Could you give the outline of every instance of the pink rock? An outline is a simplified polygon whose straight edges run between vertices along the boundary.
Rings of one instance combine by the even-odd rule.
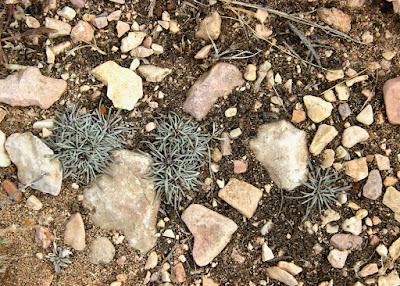
[[[105,17],[97,17],[92,21],[93,27],[94,25],[97,29],[101,29],[104,28],[108,26],[108,21],[107,17],[103,16]]]
[[[45,249],[49,247],[54,239],[54,237],[53,235],[48,228],[40,226],[36,226],[35,229],[35,241],[38,243]]]
[[[80,20],[74,27],[71,32],[71,37],[73,42],[77,43],[80,42],[87,42],[85,43],[91,42],[94,37],[94,30],[92,26],[88,23],[86,21]]]
[[[27,69],[11,75],[4,79],[0,80],[0,102],[14,106],[39,106],[44,109],[48,108],[61,97],[67,87],[66,81],[59,79],[55,79],[41,75],[41,73],[39,69],[35,67],[28,67]]]
[[[71,4],[75,7],[78,8],[84,8],[86,1],[87,0],[70,0]]]
[[[400,76],[386,81],[383,88],[384,97],[384,101],[386,109],[387,116],[390,123],[393,124],[399,125],[400,123]]]
[[[367,181],[363,188],[363,196],[369,199],[374,200],[378,199],[381,196],[382,192],[382,179],[379,170],[373,170],[369,173]]]
[[[330,240],[330,244],[335,248],[341,251],[346,250],[360,250],[362,249],[362,245],[363,239],[359,236],[354,235],[350,234],[343,234],[339,233],[341,234],[336,234],[332,236]]]
[[[194,260],[198,266],[205,266],[211,262],[225,247],[229,242],[233,234],[237,229],[236,223],[230,219],[199,204],[192,204],[182,213],[182,220],[183,220],[194,237],[193,254]]]
[[[248,165],[247,161],[241,160],[235,160],[233,161],[234,167],[234,174],[239,174],[247,172],[248,166]]]
[[[86,244],[85,241],[85,232],[84,223],[82,217],[80,213],[76,213],[71,216],[66,226],[66,228],[64,234],[64,240],[65,244],[69,245],[76,250],[80,251],[85,249]]]
[[[188,113],[198,120],[202,120],[208,113],[219,98],[230,94],[233,90],[235,88],[243,84],[244,82],[242,75],[238,68],[231,64],[225,63],[217,63],[206,73],[199,78],[190,89],[188,93],[188,96],[183,106],[184,111]]]

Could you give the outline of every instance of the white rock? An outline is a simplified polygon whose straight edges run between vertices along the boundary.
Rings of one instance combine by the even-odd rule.
[[[364,129],[358,126],[353,126],[346,128],[343,133],[342,140],[342,145],[347,148],[351,148],[357,144],[365,141],[369,139],[369,135],[367,131]]]
[[[345,231],[350,233],[354,235],[360,235],[362,231],[362,220],[359,218],[355,216],[345,220],[342,224],[342,229]]]
[[[357,115],[356,120],[363,124],[368,126],[372,124],[374,120],[373,111],[372,106],[369,104]]]
[[[167,76],[172,72],[172,70],[167,68],[163,68],[152,65],[142,65],[137,68],[139,74],[146,79],[147,82],[160,82]]]
[[[140,60],[136,58],[134,59],[133,59],[130,65],[129,69],[133,71],[134,71],[138,68],[140,64]]]
[[[57,12],[57,14],[66,19],[70,21],[71,21],[75,18],[76,14],[76,11],[72,8],[68,6],[66,6]]]
[[[155,251],[151,251],[153,252],[150,252],[147,258],[146,265],[145,263],[144,269],[147,270],[152,269],[156,267],[158,263],[158,256],[156,252]]]
[[[307,114],[308,116],[313,122],[318,123],[324,120],[330,116],[333,109],[333,108],[332,104],[318,97],[308,95],[303,97],[303,100],[307,110]]]
[[[18,172],[18,178],[22,184],[31,184],[31,188],[56,196],[61,191],[62,175],[61,164],[58,159],[53,159],[54,154],[52,150],[48,147],[37,137],[28,132],[26,133],[15,133],[8,137],[5,144],[5,147],[13,163],[17,166]]]
[[[40,22],[35,18],[31,16],[27,15],[25,18],[25,20],[27,27],[32,29],[39,28],[40,26]]]
[[[326,78],[329,82],[339,80],[337,79],[342,79],[344,76],[344,71],[341,69],[337,69],[339,70],[328,70],[326,76],[325,76]]]
[[[337,136],[338,132],[334,126],[323,124],[319,125],[319,126],[317,131],[309,148],[310,152],[315,156],[320,154],[325,147]]]
[[[32,195],[27,199],[26,204],[26,206],[30,209],[34,210],[35,211],[39,211],[43,206],[42,202],[36,197],[37,196]]]
[[[34,122],[33,127],[33,129],[44,129],[42,128],[53,129],[54,127],[54,119],[44,119],[46,120],[42,120]]]
[[[129,32],[127,37],[123,38],[121,42],[121,51],[122,53],[126,53],[139,46],[143,41],[146,36],[146,33],[144,32]]]
[[[341,251],[336,249],[332,249],[334,250],[331,250],[327,257],[329,262],[332,266],[332,267],[340,269],[344,267],[345,265],[348,254],[348,251]]]
[[[348,87],[344,84],[340,84],[336,86],[335,85],[335,90],[337,94],[339,100],[345,101],[349,99],[350,95],[350,91],[349,87]]]
[[[282,269],[288,272],[293,275],[297,275],[301,273],[303,270],[303,269],[294,263],[290,262],[283,261],[279,261],[277,266]]]
[[[272,279],[279,281],[288,286],[294,286],[298,285],[298,282],[293,275],[277,266],[273,266],[266,269],[268,276]]]
[[[89,257],[90,262],[94,264],[105,264],[109,263],[113,260],[115,253],[115,249],[113,244],[112,243],[108,238],[104,237],[99,237],[92,242]]]
[[[158,44],[153,43],[151,46],[151,48],[154,52],[155,55],[158,55],[163,53],[164,51],[164,50],[163,46],[162,46]]]
[[[270,260],[274,258],[275,257],[272,251],[267,244],[268,243],[264,243],[262,246],[262,261],[265,262]]]
[[[388,254],[388,248],[383,244],[379,244],[381,245],[378,245],[376,249],[375,249],[378,254],[383,258],[386,258]]]
[[[55,38],[69,35],[71,31],[72,28],[71,25],[60,20],[53,19],[48,17],[46,17],[45,22],[45,27],[50,28],[56,30],[56,32],[50,33],[49,34],[49,38]]]
[[[5,148],[6,136],[6,134],[2,131],[0,129],[0,167],[7,167],[11,165],[11,161],[7,152]]]
[[[142,80],[136,73],[131,70],[127,68],[122,67],[113,61],[108,61],[98,66],[92,70],[92,74],[99,80],[103,83],[107,85],[107,97],[112,101],[114,106],[118,108],[129,110],[133,109],[138,101],[143,95]]]

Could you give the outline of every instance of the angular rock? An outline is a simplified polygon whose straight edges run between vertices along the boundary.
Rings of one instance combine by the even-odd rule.
[[[6,140],[6,136],[4,132],[0,130],[0,167],[9,167],[7,166],[11,165],[11,161],[7,152],[6,153],[5,145],[4,147]]]
[[[233,178],[232,178],[224,188],[219,191],[218,196],[241,213],[248,218],[252,217],[257,209],[258,203],[262,196],[262,191],[259,189],[243,181]]]
[[[39,211],[43,206],[42,202],[35,196],[34,195],[30,195],[26,202],[26,206],[30,209],[35,211]]]
[[[98,66],[92,70],[92,74],[99,80],[104,84],[107,85],[107,96],[113,103],[115,107],[128,110],[132,110],[135,106],[139,99],[143,97],[142,79],[134,72],[127,68],[122,67],[113,61],[108,61]]]
[[[88,23],[86,21],[80,20],[73,28],[71,31],[71,37],[72,41],[76,43],[81,42],[89,43],[93,40],[94,36],[94,30],[92,26]]]
[[[152,65],[140,65],[137,70],[140,75],[145,78],[147,82],[160,82],[168,75],[172,72],[172,70],[167,68],[163,68]]]
[[[182,213],[182,219],[194,237],[193,254],[194,260],[198,266],[205,266],[211,262],[225,247],[229,242],[233,234],[237,229],[236,223],[229,219],[201,205],[196,204],[192,204]]]
[[[45,23],[45,27],[48,28],[56,30],[57,31],[49,33],[49,38],[55,38],[69,35],[71,31],[71,25],[60,20],[55,19],[47,17],[46,16]]]
[[[297,275],[301,273],[303,270],[302,268],[295,264],[291,262],[281,261],[279,261],[277,266],[282,269],[293,275]]]
[[[156,229],[157,215],[159,207],[159,202],[156,198],[153,182],[147,177],[151,167],[152,162],[151,158],[145,155],[125,150],[113,151],[114,162],[109,168],[108,173],[112,176],[106,175],[102,175],[97,178],[94,184],[85,191],[84,196],[86,202],[96,210],[92,216],[93,222],[98,226],[107,230],[117,230],[123,232],[130,246],[142,252],[146,252],[152,248],[156,242]]]
[[[378,286],[399,286],[400,284],[400,278],[396,270],[394,270],[385,276],[380,276],[378,279]],[[400,3],[399,5],[399,13],[400,11]]]
[[[196,59],[206,59],[209,55],[210,52],[213,47],[210,43],[209,45],[207,45],[203,47],[198,51],[194,57]]]
[[[335,158],[335,151],[332,149],[325,149],[324,151],[323,149],[321,156],[322,158],[321,163],[321,167],[324,169],[326,169],[332,166],[334,162]]]
[[[348,103],[341,103],[340,105],[339,103],[338,110],[340,115],[342,119],[343,120],[344,120],[350,116],[352,112]]]
[[[262,261],[265,262],[271,260],[275,257],[272,251],[269,247],[267,243],[264,243],[262,246]]]
[[[371,125],[374,121],[373,110],[371,105],[369,104],[357,115],[356,120],[361,123],[367,126]]]
[[[102,29],[108,26],[108,21],[107,17],[103,16],[99,16],[99,17],[94,18],[91,22],[95,28],[96,27],[98,29]]]
[[[344,130],[342,137],[342,145],[347,148],[351,148],[357,144],[365,141],[369,139],[369,136],[368,132],[364,129],[358,126],[350,126]]]
[[[400,76],[389,80],[385,82],[383,89],[385,107],[388,120],[391,124],[398,125],[400,124]]]
[[[100,237],[95,239],[92,243],[90,248],[89,259],[91,263],[96,264],[107,264],[113,260],[115,254],[115,250],[114,246],[110,240],[108,238],[104,237]]]
[[[369,199],[374,200],[378,199],[381,196],[382,192],[382,187],[383,187],[382,183],[382,179],[379,170],[373,170],[369,172],[369,173],[367,181],[363,188],[363,196]]]
[[[146,36],[146,33],[144,32],[129,32],[127,37],[123,38],[121,42],[121,51],[122,53],[126,53],[132,50],[140,45],[143,41]]]
[[[303,97],[303,100],[307,110],[307,114],[310,119],[315,123],[319,123],[324,120],[330,116],[333,109],[333,107],[331,103],[326,101],[321,98],[313,96],[308,95]]]
[[[360,235],[362,231],[362,220],[359,218],[355,216],[354,216],[343,221],[342,225],[342,229],[346,232],[348,232],[356,236]]]
[[[237,67],[231,64],[221,62],[215,65],[206,73],[201,76],[193,85],[188,92],[188,95],[182,109],[198,120],[202,120],[208,113],[219,98],[230,94],[233,90],[235,88],[242,85],[244,81],[241,73]]]
[[[37,137],[28,132],[26,133],[15,133],[8,137],[5,144],[5,147],[9,155],[12,162],[17,166],[18,172],[18,179],[23,185],[30,184],[31,188],[56,196],[58,195],[61,189],[62,179],[62,172],[61,165],[58,159],[53,159],[54,154],[52,150],[48,147]]]
[[[258,129],[257,138],[250,140],[250,148],[255,154],[256,159],[266,168],[272,180],[276,183],[278,187],[288,190],[292,190],[302,184],[307,180],[308,172],[307,166],[308,158],[308,152],[305,132],[295,127],[290,123],[284,120],[281,120],[276,122],[264,124]]]
[[[144,267],[145,271],[146,270],[152,269],[156,267],[158,263],[158,256],[156,252],[154,251],[153,251],[149,253],[146,263]]]
[[[267,274],[270,278],[278,281],[288,286],[294,286],[298,285],[298,282],[294,276],[286,271],[276,266],[266,268]]]
[[[363,239],[360,236],[356,235],[339,233],[332,236],[330,240],[330,244],[335,248],[342,251],[345,250],[361,250],[362,248]]]
[[[390,245],[389,250],[389,256],[393,259],[391,260],[396,261],[400,256],[400,238],[398,238]]]
[[[388,187],[386,190],[386,191],[383,198],[383,204],[386,206],[398,215],[399,213],[400,215],[400,192],[393,187]]]
[[[348,250],[342,251],[335,249],[334,249],[330,251],[327,258],[330,264],[335,268],[340,269],[344,267],[347,259],[348,254]]]
[[[322,8],[318,10],[318,15],[322,21],[340,31],[346,33],[350,31],[351,29],[351,17],[340,10],[336,8]]]
[[[375,156],[374,156],[376,164],[379,170],[383,171],[384,170],[390,170],[390,159],[386,156],[379,154],[375,154]]]
[[[37,226],[35,226],[35,239],[36,243],[40,244],[42,248],[46,249],[47,248],[51,246],[53,239],[54,241],[54,236],[51,232],[47,227]]]
[[[84,8],[86,3],[86,0],[70,0],[71,3],[74,7],[79,8]]]
[[[325,76],[326,78],[329,82],[339,80],[337,79],[342,79],[344,76],[344,71],[341,69],[337,69],[339,70],[328,70],[326,76]]]
[[[58,15],[66,19],[67,20],[71,21],[75,18],[76,14],[76,11],[72,8],[68,6],[64,6],[63,8],[58,11],[57,12]]]
[[[117,33],[117,37],[119,38],[123,36],[124,34],[130,30],[130,25],[127,23],[122,21],[118,21],[116,25]]]
[[[339,99],[340,100],[345,101],[349,99],[350,95],[350,91],[349,87],[344,84],[340,84],[335,86],[335,90]]]
[[[130,51],[130,55],[133,57],[140,59],[149,57],[154,54],[154,52],[151,48],[147,48],[143,46],[139,46]],[[160,70],[154,72],[161,72],[161,70]],[[168,75],[170,73],[169,71]],[[154,65],[153,67],[155,67]],[[161,69],[160,67],[159,69]],[[162,76],[162,73],[161,74]]]
[[[14,106],[38,106],[44,109],[48,108],[61,97],[67,87],[67,83],[61,79],[55,79],[41,75],[41,73],[39,69],[35,67],[28,67],[26,69],[8,76],[7,78],[0,80],[0,102]]]
[[[253,64],[248,64],[244,72],[244,78],[248,81],[255,81],[257,77],[257,66]]]
[[[337,136],[338,132],[334,126],[326,125],[327,124],[323,124],[319,125],[318,129],[315,135],[309,148],[309,150],[314,156],[319,155],[326,146]]]
[[[370,263],[366,265],[358,272],[358,275],[363,278],[377,273],[379,269],[378,270],[378,265],[375,263]]]
[[[208,16],[203,20],[201,22],[198,29],[195,34],[196,38],[200,38],[205,40],[210,42],[210,38],[215,41],[219,37],[221,29],[221,25],[222,21],[220,16],[218,12],[214,11],[211,15]]]
[[[85,239],[85,232],[84,223],[82,217],[80,213],[76,213],[72,215],[71,216],[66,226],[64,234],[64,243],[79,251],[84,250],[85,246],[86,246]]]

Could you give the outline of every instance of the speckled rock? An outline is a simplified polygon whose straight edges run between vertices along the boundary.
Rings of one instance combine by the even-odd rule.
[[[96,264],[106,264],[110,263],[113,259],[115,254],[115,250],[114,246],[108,238],[104,237],[99,237],[93,241],[90,248],[89,259],[91,263]]]
[[[356,235],[339,233],[332,236],[330,240],[330,244],[335,248],[342,251],[345,250],[361,250],[362,248],[363,239],[360,236]]]
[[[258,130],[257,137],[250,141],[250,148],[255,154],[256,159],[266,168],[272,180],[281,188],[291,190],[304,183],[307,179],[308,171],[307,167],[308,157],[308,150],[305,132],[295,127],[290,123],[284,120],[262,125]],[[267,152],[264,150],[270,150]]]
[[[220,16],[218,12],[214,11],[211,15],[208,16],[203,20],[201,22],[198,29],[195,34],[196,37],[208,41],[210,41],[210,37],[213,41],[214,40],[218,39],[219,36],[221,31],[221,25],[222,21]]]
[[[369,172],[369,173],[367,181],[363,188],[363,196],[369,199],[374,200],[378,199],[381,196],[382,192],[382,187],[383,187],[382,183],[382,179],[379,170],[373,170]]]
[[[334,249],[330,251],[327,258],[330,264],[335,268],[340,269],[344,267],[347,259],[348,253],[346,250],[342,251],[335,249]]]
[[[182,213],[182,219],[194,237],[193,251],[192,251],[194,260],[198,266],[205,266],[211,262],[225,247],[229,242],[233,234],[237,229],[236,223],[222,215],[203,206],[196,204],[192,204]]]

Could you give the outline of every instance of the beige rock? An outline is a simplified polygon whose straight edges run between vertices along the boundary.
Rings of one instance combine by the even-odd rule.
[[[364,6],[366,1],[367,0],[347,0],[347,6],[350,8],[360,8]]]
[[[377,273],[379,269],[378,270],[378,265],[375,263],[370,263],[366,265],[358,272],[358,275],[363,278]]]
[[[262,261],[264,262],[272,260],[275,257],[271,249],[267,244],[268,243],[264,243],[262,246]]]
[[[257,66],[253,64],[248,64],[244,72],[244,78],[248,81],[255,81],[257,77]]]
[[[126,53],[132,50],[140,45],[143,41],[146,36],[146,33],[144,32],[129,32],[127,36],[121,40],[121,48],[120,48],[122,53]]]
[[[55,38],[69,35],[71,31],[72,28],[71,25],[60,20],[55,19],[47,17],[46,16],[45,23],[45,27],[50,28],[56,30],[56,32],[49,33],[49,38]]]
[[[92,41],[94,37],[94,30],[92,26],[88,23],[86,21],[80,20],[74,27],[71,32],[71,37],[72,41],[76,43],[80,42],[84,42],[88,43]]]
[[[400,123],[400,77],[396,77],[385,82],[383,89],[384,96],[384,100],[388,121],[392,124],[399,125]]]
[[[392,210],[396,214],[400,214],[400,192],[393,187],[388,187],[386,190],[386,191],[383,198],[383,204]]]
[[[266,39],[272,35],[273,33],[272,29],[271,29],[267,27],[263,24],[256,24],[255,27],[255,34],[258,38],[265,39]]]
[[[366,44],[370,44],[373,42],[373,38],[374,39],[372,34],[370,33],[372,32],[366,31],[362,34],[361,38],[363,43]]]
[[[225,247],[229,242],[233,234],[237,229],[237,225],[231,220],[201,205],[196,204],[192,204],[182,213],[182,219],[185,223],[190,231],[194,235],[193,256],[194,260],[198,266],[205,266],[211,262]]]
[[[148,255],[146,263],[144,267],[145,271],[146,270],[152,269],[156,267],[158,263],[158,256],[156,252],[154,251],[153,251],[148,254]]]
[[[368,167],[367,162],[365,157],[357,159],[355,159],[344,163],[343,165],[345,172],[348,176],[352,177],[355,182],[356,182],[360,181],[368,176]]]
[[[306,121],[306,113],[302,110],[298,110],[294,109],[292,113],[292,115],[291,122],[295,123],[295,124],[303,122],[305,119]]]
[[[350,91],[349,87],[348,87],[344,84],[340,84],[335,86],[335,90],[337,94],[339,100],[345,101],[349,99],[350,95]]]
[[[220,16],[218,12],[216,11],[215,11],[208,16],[203,20],[201,22],[198,29],[195,34],[196,37],[208,41],[210,41],[210,37],[213,41],[214,40],[218,39],[219,36],[221,31],[221,25],[222,21]]]
[[[92,74],[99,80],[103,83],[107,85],[107,96],[113,103],[115,107],[128,110],[132,110],[135,106],[138,101],[143,95],[142,80],[136,73],[129,69],[120,66],[113,61],[108,61],[98,66],[92,70]]]
[[[337,136],[338,132],[334,126],[326,125],[327,124],[323,124],[319,125],[318,129],[315,135],[309,148],[309,150],[314,156],[319,155],[326,146]]]
[[[318,97],[308,95],[303,97],[303,100],[307,110],[307,114],[308,116],[313,122],[318,123],[324,120],[330,116],[333,109],[333,108],[332,104]]]
[[[89,257],[89,261],[94,264],[106,264],[110,263],[113,259],[115,255],[115,249],[113,245],[109,239],[105,237],[99,237],[94,240],[91,245],[90,250]]]
[[[248,218],[251,218],[254,214],[257,208],[259,202],[262,196],[262,191],[259,189],[243,181],[233,178],[232,178],[224,188],[219,191],[218,196],[241,213]]]
[[[346,250],[342,251],[335,249],[334,249],[330,251],[327,258],[330,264],[335,268],[340,269],[344,267],[347,259],[348,253],[348,251]]]
[[[358,216],[354,216],[344,220],[341,226],[344,231],[352,234],[357,236],[361,234],[362,230],[362,219],[357,217]]]
[[[327,24],[342,32],[347,33],[351,30],[351,17],[340,10],[336,8],[322,8],[318,10],[318,15],[322,21],[323,21]]]
[[[375,156],[374,156],[376,164],[379,170],[390,170],[390,161],[388,157],[380,154],[375,154]]]
[[[130,25],[127,23],[122,21],[118,21],[116,25],[117,33],[117,37],[119,38],[121,37],[130,30]]]
[[[399,238],[393,242],[389,248],[389,254],[393,261],[396,261],[400,256],[400,238]]]
[[[361,123],[367,126],[371,125],[374,121],[374,116],[372,106],[369,104],[357,115],[356,120]]]
[[[154,52],[151,48],[147,48],[143,46],[139,46],[130,51],[130,54],[132,57],[139,58],[139,59],[148,57],[154,54]]]
[[[347,148],[351,148],[359,143],[365,142],[365,141],[369,139],[369,135],[367,131],[364,129],[358,126],[350,126],[344,130],[342,137],[342,145]]]
[[[26,206],[30,209],[35,211],[39,211],[43,206],[42,202],[35,196],[34,195],[30,195],[26,202]]]
[[[295,276],[296,275],[300,274],[303,270],[302,267],[300,267],[294,263],[290,262],[283,261],[279,261],[277,266],[282,269]]]
[[[396,286],[400,285],[400,278],[396,270],[393,270],[392,272],[385,276],[380,276],[378,279],[378,286]],[[400,8],[400,6],[398,7]],[[400,9],[399,10],[400,13]]]
[[[64,6],[61,10],[57,11],[57,14],[62,17],[70,21],[71,21],[75,18],[76,14],[76,11],[72,8],[68,6]]]
[[[335,159],[335,151],[332,149],[326,149],[322,151],[321,155],[322,159],[321,163],[321,167],[324,169],[330,168],[333,164]]]
[[[356,83],[362,82],[367,80],[370,77],[367,75],[362,75],[346,80],[345,85],[346,83],[346,86],[350,87],[354,85]]]
[[[4,132],[0,130],[0,167],[7,167],[11,165],[11,161],[9,156],[5,148],[6,136]]]
[[[298,282],[293,275],[284,270],[279,267],[275,266],[266,268],[267,274],[270,278],[278,281],[288,286],[294,286],[298,285]]]
[[[326,78],[329,82],[336,81],[336,80],[344,78],[344,71],[341,69],[337,69],[339,70],[328,70],[325,76]]]
[[[210,44],[208,45],[207,45],[203,47],[198,51],[194,57],[196,59],[206,59],[208,57],[211,50],[213,46]]]
[[[203,276],[202,279],[202,286],[219,286],[219,284],[217,283],[212,279],[208,277]]]
[[[25,22],[28,27],[29,28],[33,29],[41,27],[40,26],[40,22],[35,18],[31,16],[27,15],[25,18]]]
[[[257,9],[255,14],[254,16],[260,23],[264,23],[269,16],[269,14],[266,10],[262,9]]]
[[[167,76],[172,73],[172,69],[164,68],[152,65],[140,65],[137,70],[140,75],[145,78],[147,82],[160,82]]]
[[[78,213],[71,215],[71,216],[67,224],[66,223],[66,228],[64,234],[64,242],[76,250],[80,251],[84,250],[86,245],[85,240],[85,232],[84,223],[82,217],[80,213]]]

